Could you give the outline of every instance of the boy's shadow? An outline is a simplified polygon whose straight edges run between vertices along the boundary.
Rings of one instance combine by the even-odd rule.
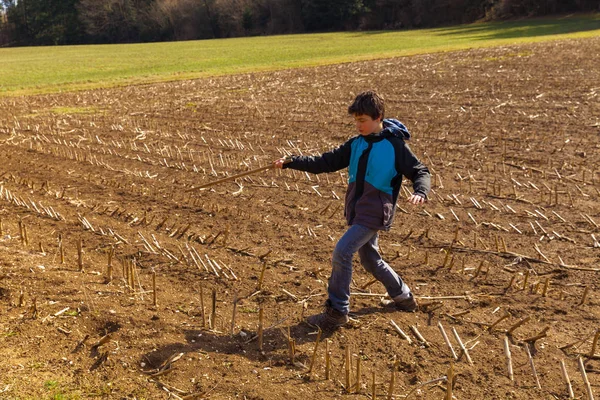
[[[174,355],[181,353],[199,352],[212,354],[241,355],[252,361],[258,361],[263,362],[268,360],[275,365],[283,365],[288,364],[290,360],[289,352],[288,325],[283,325],[268,327],[264,330],[262,352],[259,348],[257,332],[244,330],[237,332],[232,336],[227,333],[204,329],[190,329],[184,331],[185,342],[168,344],[148,353],[142,355],[140,361],[147,365],[143,368],[147,371],[155,370],[159,368]],[[294,340],[296,346],[315,342],[318,335],[318,329],[302,321],[289,326],[289,337]],[[350,316],[358,317],[375,313],[385,314],[398,312],[391,308],[370,306],[355,310]],[[307,363],[311,357],[313,347],[300,352],[296,347],[295,360],[297,365]],[[342,330],[350,330],[360,328],[360,324],[352,320]],[[321,342],[332,336],[335,332],[322,331],[320,338]]]
[[[184,331],[185,342],[168,344],[148,353],[142,355],[140,361],[147,365],[143,368],[148,371],[159,368],[174,354],[196,352],[215,354],[236,355],[241,355],[252,361],[264,361],[269,360],[275,365],[283,365],[289,363],[290,359],[289,352],[288,330],[287,326],[266,328],[263,333],[263,347],[262,352],[259,348],[258,336],[256,332],[244,330],[237,332],[233,336],[223,332],[218,332],[205,329],[192,329]],[[309,325],[305,322],[300,322],[289,327],[290,336],[295,342],[296,346],[316,341],[318,329]],[[295,360],[303,364],[311,356],[296,349]],[[322,331],[321,341],[330,336],[331,332]]]

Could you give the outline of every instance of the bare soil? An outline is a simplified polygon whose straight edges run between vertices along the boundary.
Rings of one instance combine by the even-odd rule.
[[[564,359],[577,398],[588,398],[577,360],[582,355],[592,390],[600,395],[600,349],[593,349],[599,314],[600,225],[600,37],[355,63],[324,67],[72,93],[0,99],[0,251],[0,399],[150,399],[183,398],[242,399],[355,399],[371,397],[373,373],[378,398],[387,397],[393,369],[395,373],[394,398],[444,399],[447,388],[445,378],[452,364],[455,377],[453,394],[456,399],[561,399],[569,397],[558,363]],[[419,297],[421,312],[410,314],[392,311],[379,304],[385,290],[364,271],[356,259],[350,324],[319,341],[312,371],[308,373],[318,334],[302,320],[322,309],[332,247],[346,228],[342,208],[347,172],[316,176],[292,171],[267,171],[205,190],[189,190],[201,184],[266,165],[283,154],[319,154],[355,135],[353,121],[345,112],[354,95],[365,89],[376,89],[386,98],[387,116],[400,118],[413,133],[412,150],[433,170],[433,193],[424,208],[411,207],[401,198],[393,230],[380,234],[381,251]],[[506,331],[527,319],[508,336],[513,360],[514,382],[509,380],[503,344]],[[351,387],[347,388],[344,362],[346,347],[352,352]],[[537,385],[525,351],[529,342],[541,389]],[[459,359],[455,361],[440,332],[441,321]],[[331,352],[331,379],[325,379],[326,342]],[[473,365],[459,349],[453,328],[467,346]],[[261,310],[264,315],[262,352],[257,337]],[[295,342],[294,362],[289,358],[288,333]],[[410,344],[391,326],[390,319],[412,339]],[[156,275],[157,305],[153,305],[152,273]],[[112,280],[108,279],[108,257],[112,251]],[[419,341],[410,326],[416,327],[428,344]],[[358,359],[361,373],[359,386],[355,385]],[[82,249],[82,266],[78,260],[78,241]],[[59,236],[65,256],[61,263]],[[236,297],[236,319],[231,324]],[[216,310],[212,317],[212,292]]]

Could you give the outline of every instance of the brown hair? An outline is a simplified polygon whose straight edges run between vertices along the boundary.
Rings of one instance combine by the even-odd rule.
[[[348,113],[352,115],[367,115],[374,119],[380,118],[383,119],[385,110],[384,101],[375,91],[366,91],[357,95],[353,103],[348,108]]]

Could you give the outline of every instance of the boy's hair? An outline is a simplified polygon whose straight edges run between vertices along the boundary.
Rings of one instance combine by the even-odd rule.
[[[374,119],[381,117],[383,121],[385,108],[384,105],[384,101],[375,91],[366,91],[357,95],[353,103],[348,108],[348,113],[352,115],[367,115]]]

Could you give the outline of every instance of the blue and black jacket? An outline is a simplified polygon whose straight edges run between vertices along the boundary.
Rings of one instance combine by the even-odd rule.
[[[407,129],[401,122],[394,119],[383,119],[383,131],[366,136],[359,135],[350,139],[339,147],[320,156],[293,156],[290,163],[284,164],[283,168],[290,168],[317,174],[337,171],[348,167],[348,187],[345,200],[345,215],[349,225],[358,224],[379,230],[389,230],[395,213],[396,203],[400,191],[403,175],[412,181],[414,192],[426,198],[430,189],[430,172],[416,157],[405,142],[411,137]]]

